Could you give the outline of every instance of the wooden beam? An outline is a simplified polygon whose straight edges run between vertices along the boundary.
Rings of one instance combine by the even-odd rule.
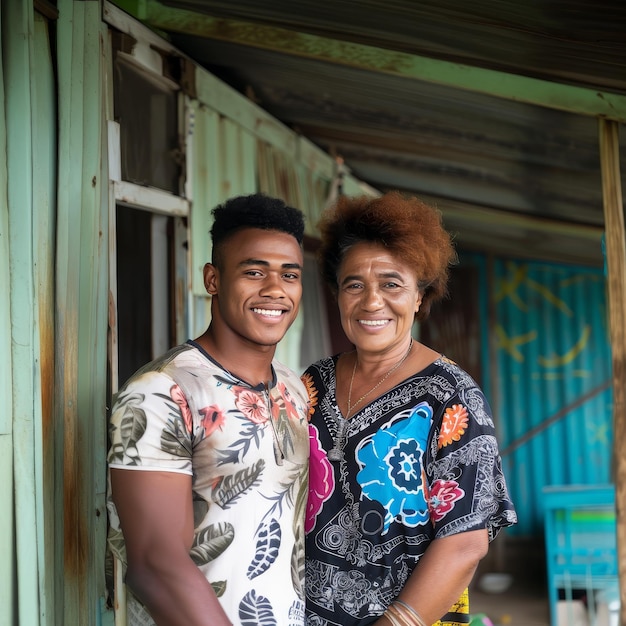
[[[608,274],[608,292],[610,335],[612,351],[613,379],[613,455],[616,502],[618,566],[619,570],[621,607],[620,612],[620,624],[626,624],[626,455],[622,449],[626,433],[626,241],[619,161],[618,123],[600,120],[599,129],[600,157],[601,161],[603,198],[606,230],[606,250]]]
[[[49,0],[34,0],[34,10],[40,13],[45,17],[50,20],[58,20],[58,10],[56,6]]]
[[[521,212],[502,210],[425,194],[419,194],[419,198],[437,207],[445,218],[458,220],[462,219],[480,226],[482,224],[487,225],[497,223],[507,228],[513,228],[530,230],[549,235],[577,238],[599,244],[603,233],[603,228],[599,226],[561,221]]]
[[[187,217],[189,214],[189,201],[173,194],[153,187],[149,187],[135,184],[124,181],[115,181],[113,185],[115,198],[118,203],[136,208],[140,208],[165,215]]]
[[[151,28],[223,41],[305,58],[442,85],[496,97],[578,114],[601,117],[626,123],[626,96],[598,90],[553,82],[425,57],[408,53],[293,31],[284,28],[267,26],[242,21],[216,18],[192,11],[165,6],[156,0],[146,0],[140,3],[132,0],[118,0],[117,3]]]

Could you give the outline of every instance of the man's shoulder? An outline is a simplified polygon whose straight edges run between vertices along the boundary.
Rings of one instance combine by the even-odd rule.
[[[187,356],[189,352],[194,350],[193,346],[188,343],[183,343],[172,348],[155,359],[145,365],[136,372],[135,377],[146,371],[161,371],[170,366],[176,367],[180,362],[183,356]]]
[[[196,348],[191,343],[183,343],[172,348],[155,359],[140,368],[125,382],[123,388],[150,379],[161,378],[178,382],[179,376],[185,378],[185,373],[196,370],[200,368],[211,366],[210,362],[202,356]]]
[[[276,374],[277,380],[285,382],[283,381],[299,380],[300,376],[292,369],[281,362],[274,359],[272,362],[272,366]]]
[[[308,397],[305,386],[301,379],[301,376],[292,369],[277,360],[273,360],[272,365],[276,374],[277,382],[285,384],[291,391],[296,391],[305,397]]]

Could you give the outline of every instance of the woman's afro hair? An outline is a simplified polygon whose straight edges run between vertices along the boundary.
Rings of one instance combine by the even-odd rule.
[[[416,272],[419,289],[422,295],[422,303],[416,319],[425,319],[428,315],[432,304],[446,295],[450,266],[455,263],[457,258],[450,236],[443,226],[441,216],[437,210],[414,197],[406,197],[394,190],[376,198],[366,196],[352,197],[342,196],[331,206],[325,210],[318,225],[321,235],[321,245],[318,254],[322,276],[333,292],[337,292],[337,278],[340,265],[347,251],[357,243],[365,242],[382,245],[401,262],[409,265]]]

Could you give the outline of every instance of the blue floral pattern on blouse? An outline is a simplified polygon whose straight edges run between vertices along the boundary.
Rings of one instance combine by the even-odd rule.
[[[422,402],[415,408],[399,415],[398,419],[390,425],[382,428],[356,450],[356,458],[361,468],[357,475],[357,480],[365,496],[380,503],[386,511],[383,534],[387,532],[393,520],[397,518],[402,523],[412,527],[429,522],[428,508],[425,493],[425,483],[423,474],[420,470],[433,414],[432,409],[426,402]]]

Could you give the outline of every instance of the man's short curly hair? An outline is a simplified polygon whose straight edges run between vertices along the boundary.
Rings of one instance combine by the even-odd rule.
[[[220,266],[222,244],[234,233],[245,228],[256,228],[264,230],[275,230],[292,235],[302,246],[304,231],[304,215],[299,209],[287,205],[283,200],[271,197],[259,193],[243,196],[238,196],[230,199],[213,209],[213,224],[211,228],[212,246],[212,264]]]
[[[375,199],[367,196],[353,197],[342,196],[331,206],[325,210],[318,225],[321,232],[321,245],[318,254],[322,276],[336,295],[338,287],[337,280],[339,267],[347,251],[357,243],[364,242],[382,244],[392,254],[413,268],[418,276],[418,287],[422,296],[422,303],[416,318],[422,320],[428,316],[432,304],[446,295],[450,267],[457,259],[450,235],[443,227],[440,212],[415,197],[405,197],[395,190]]]

